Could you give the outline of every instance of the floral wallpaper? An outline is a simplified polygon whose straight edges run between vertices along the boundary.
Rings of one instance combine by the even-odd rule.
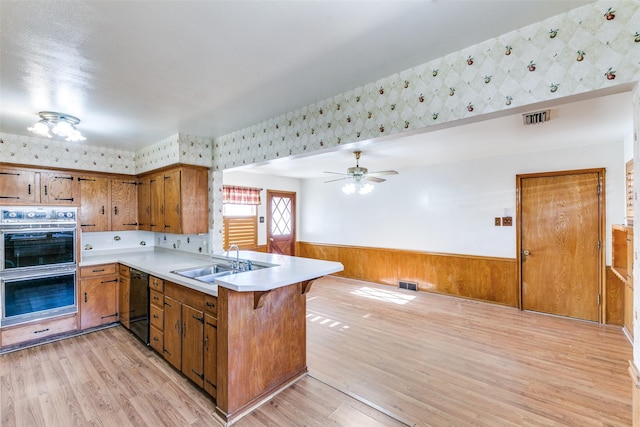
[[[640,80],[640,12],[639,1],[599,1],[531,25],[333,97],[215,139],[213,166],[216,171],[296,154],[318,151],[339,145],[418,130],[473,117],[601,89],[605,89]]]
[[[0,133],[0,162],[73,169],[129,174],[135,174],[136,170],[133,152],[81,145],[72,142],[58,141],[53,142],[48,139],[42,138]]]
[[[157,169],[166,166],[179,163],[209,167],[211,165],[212,147],[212,138],[201,137],[183,134],[176,134],[154,144],[137,151],[135,157],[136,173],[141,173]]]

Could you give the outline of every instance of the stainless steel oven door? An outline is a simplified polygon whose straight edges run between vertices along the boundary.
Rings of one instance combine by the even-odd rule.
[[[43,269],[29,273],[13,274],[6,274],[0,275],[0,299],[2,307],[2,316],[0,320],[0,326],[14,325],[34,320],[39,320],[77,312],[77,287],[76,268],[57,268]]]
[[[57,227],[53,226],[38,228],[12,228],[4,227],[0,232],[0,272],[21,271],[36,268],[71,265],[75,265],[76,259],[76,227]]]

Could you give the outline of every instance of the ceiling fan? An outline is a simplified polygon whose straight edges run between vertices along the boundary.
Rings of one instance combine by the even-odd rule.
[[[373,190],[373,186],[365,181],[380,183],[387,180],[379,177],[379,176],[390,175],[395,175],[399,173],[394,170],[389,170],[372,172],[368,172],[367,168],[359,166],[359,160],[362,153],[361,151],[354,151],[353,153],[356,159],[356,166],[347,169],[347,173],[343,173],[326,171],[324,173],[343,175],[343,177],[327,181],[325,183],[335,182],[341,180],[353,180],[343,187],[343,191],[348,194],[354,193],[357,188],[360,194],[365,194]]]

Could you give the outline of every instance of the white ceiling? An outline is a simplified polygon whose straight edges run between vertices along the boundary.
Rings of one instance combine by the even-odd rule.
[[[492,0],[364,1],[53,1],[0,0],[0,131],[27,136],[26,127],[36,122],[38,111],[49,110],[75,115],[82,120],[78,128],[87,138],[86,144],[132,151],[180,132],[200,136],[217,137],[382,78],[590,2],[545,0],[496,1]],[[379,157],[397,156],[401,154],[380,151]],[[362,159],[373,163],[374,155]],[[510,126],[506,123],[483,126]],[[572,132],[579,139],[578,128]],[[332,161],[332,170],[339,166]]]

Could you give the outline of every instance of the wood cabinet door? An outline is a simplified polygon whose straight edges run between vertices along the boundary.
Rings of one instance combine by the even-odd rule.
[[[137,221],[139,230],[144,230],[151,231],[151,196],[150,179],[145,177],[145,179],[139,180],[137,188],[138,192],[137,197],[137,212],[138,216]]]
[[[181,313],[182,315],[181,303],[165,295],[164,300],[164,323],[165,327],[164,334],[164,348],[163,352],[164,358],[176,368],[180,370],[181,368],[181,350],[182,324]]]
[[[162,231],[175,234],[181,234],[181,193],[180,170],[175,170],[164,174],[163,178],[164,182],[164,228]]]
[[[77,190],[78,186],[74,176],[68,173],[48,172],[40,172],[40,199],[42,204],[61,205],[70,205],[78,202],[78,197]]]
[[[79,176],[81,204],[79,214],[79,220],[82,231],[86,232],[109,231],[108,200],[109,202],[109,181],[107,178],[91,176]]]
[[[81,329],[85,329],[113,322],[117,320],[116,302],[116,287],[117,279],[112,276],[104,276],[95,278],[81,280],[81,299],[80,303],[81,323]]]
[[[118,301],[119,307],[119,320],[124,327],[128,329],[130,328],[130,278],[128,277],[120,276],[119,289]]]
[[[0,169],[0,203],[7,204],[36,203],[35,172],[13,169]]]
[[[205,314],[204,327],[204,381],[204,390],[209,394],[215,398],[217,389],[217,319],[209,314]]]
[[[183,329],[182,344],[182,372],[190,379],[200,387],[203,387],[203,363],[204,315],[202,311],[193,308],[187,305],[183,305],[182,312]]]
[[[137,181],[132,181],[120,179],[111,179],[111,189],[110,193],[111,197],[111,231],[137,230]]]
[[[150,178],[150,231],[164,232],[164,191],[163,193],[164,185],[164,176],[162,175],[156,175]]]

